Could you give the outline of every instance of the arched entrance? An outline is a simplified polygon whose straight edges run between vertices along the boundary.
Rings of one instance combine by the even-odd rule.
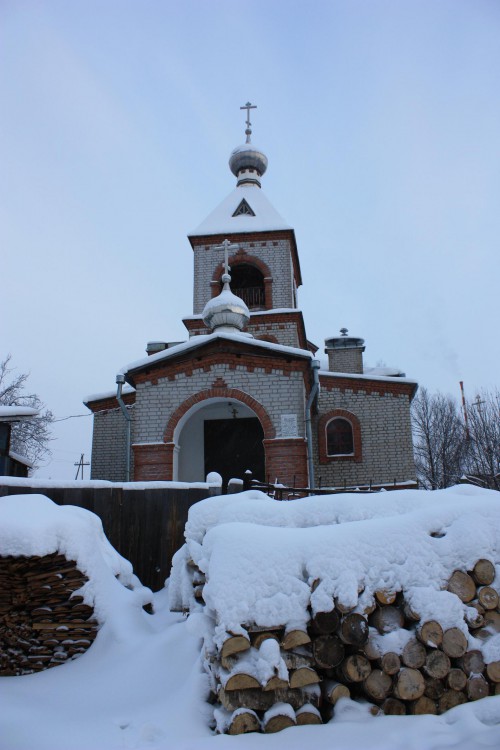
[[[192,406],[179,420],[174,430],[175,451],[174,456],[174,478],[180,481],[204,481],[208,473],[214,471],[222,476],[225,486],[230,478],[243,478],[246,470],[250,470],[256,479],[265,480],[264,430],[257,414],[246,404],[234,398],[215,397],[204,400]]]

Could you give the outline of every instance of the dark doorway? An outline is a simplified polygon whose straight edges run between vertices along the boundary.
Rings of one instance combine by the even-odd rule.
[[[264,481],[265,477],[265,466],[263,442],[264,435],[263,430],[258,418],[238,418],[234,419],[204,420],[204,441],[205,475],[213,471],[217,472],[222,476],[224,487],[231,478],[244,478],[245,471],[249,469],[252,473],[254,478]]]

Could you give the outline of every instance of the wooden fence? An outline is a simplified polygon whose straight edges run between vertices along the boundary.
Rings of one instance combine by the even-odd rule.
[[[100,517],[106,536],[117,551],[132,563],[135,573],[143,584],[156,591],[162,588],[165,580],[169,575],[173,554],[184,544],[184,528],[190,506],[209,495],[209,490],[202,488],[128,489],[121,486],[99,487],[35,487],[2,485],[0,489],[0,496],[23,494],[43,494],[59,505],[74,505],[91,511]]]

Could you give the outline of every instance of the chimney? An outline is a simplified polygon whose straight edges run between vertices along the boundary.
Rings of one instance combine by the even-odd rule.
[[[352,336],[348,336],[348,331],[345,327],[340,330],[341,335],[337,337],[333,337],[325,340],[325,351],[328,355],[329,363],[329,371],[359,374],[363,374],[363,357],[362,355],[365,350],[364,339]]]

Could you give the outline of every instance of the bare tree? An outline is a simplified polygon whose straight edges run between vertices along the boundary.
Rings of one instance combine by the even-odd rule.
[[[27,458],[33,465],[33,469],[37,468],[41,461],[50,455],[48,444],[51,439],[50,432],[50,426],[54,419],[52,412],[47,409],[37,394],[26,392],[26,384],[30,373],[15,374],[15,369],[10,366],[11,358],[10,353],[0,364],[0,405],[7,406],[18,406],[34,408],[39,411],[39,415],[31,419],[17,422],[12,425],[11,440],[11,450]]]
[[[467,444],[464,426],[457,403],[453,398],[440,393],[430,394],[427,389],[421,387],[412,405],[412,424],[414,439],[414,452],[417,475],[420,485],[428,489],[445,488],[458,482],[463,473]]]
[[[467,404],[469,431],[469,435],[467,459],[467,473],[473,476],[483,485],[496,489],[500,489],[500,391],[490,392],[484,391],[476,395],[475,400]]]

